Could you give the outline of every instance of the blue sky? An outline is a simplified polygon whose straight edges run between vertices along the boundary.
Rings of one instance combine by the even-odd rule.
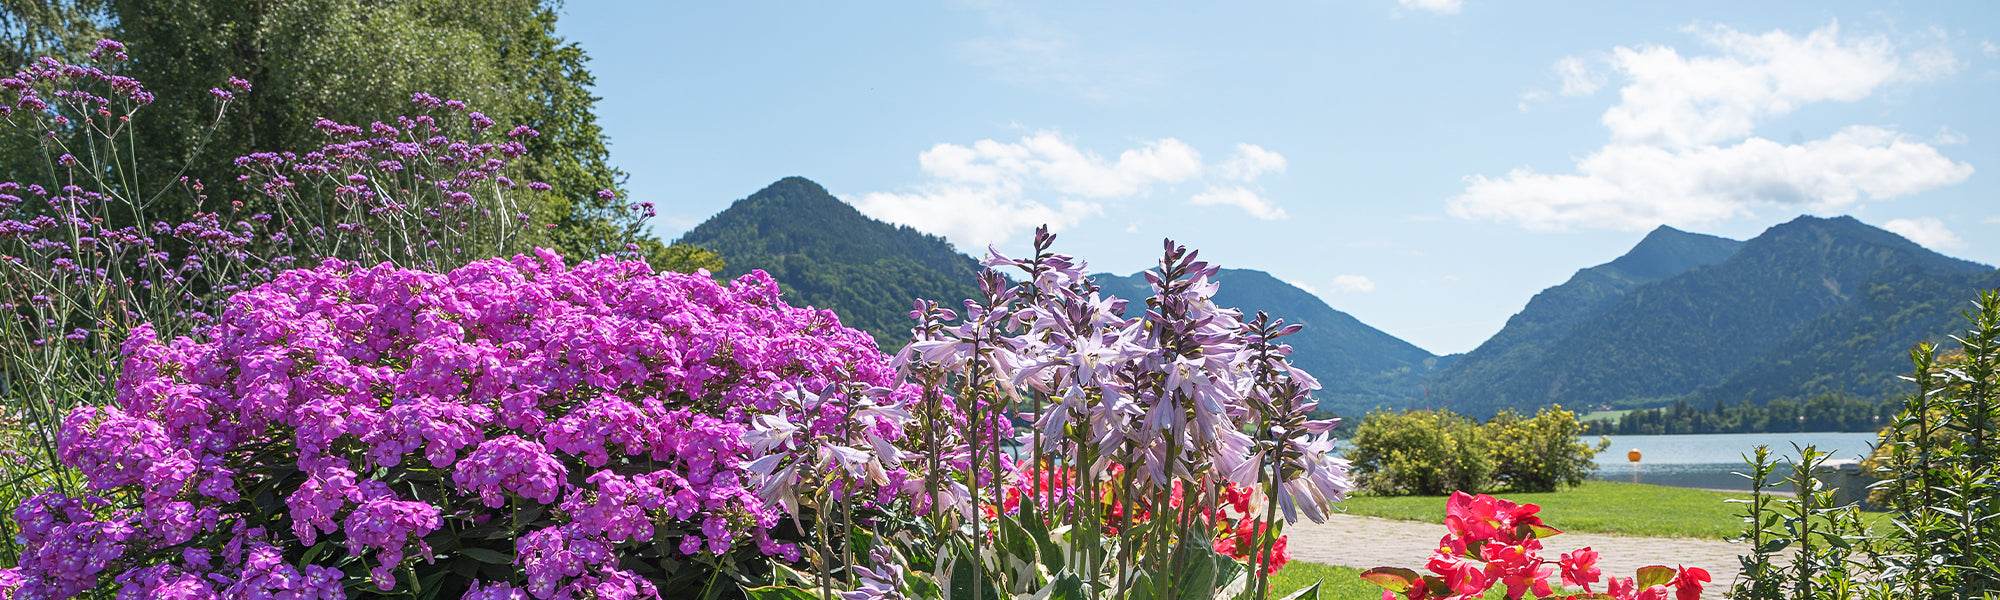
[[[670,238],[780,177],[806,175],[868,214],[946,236],[973,254],[991,242],[1018,251],[1034,223],[1052,222],[1064,236],[1061,247],[1105,271],[1132,272],[1150,265],[1162,236],[1190,243],[1226,266],[1262,269],[1312,290],[1337,308],[1436,353],[1468,351],[1500,328],[1534,293],[1621,253],[1657,224],[1744,239],[1799,214],[1851,214],[1948,254],[1994,264],[2000,256],[2000,7],[1987,3],[1656,3],[1644,5],[1470,0],[1386,0],[1370,2],[1163,6],[1135,3],[790,4],[569,2],[561,32],[589,51],[614,158],[635,197],[659,203],[657,230]]]

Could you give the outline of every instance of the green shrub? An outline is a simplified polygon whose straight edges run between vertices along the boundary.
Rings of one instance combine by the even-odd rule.
[[[1479,424],[1466,417],[1441,409],[1398,413],[1382,412],[1370,413],[1359,425],[1354,436],[1355,449],[1349,456],[1363,488],[1381,495],[1443,495],[1457,490],[1474,491],[1486,489],[1490,485],[1495,466],[1489,446]]]
[[[1608,439],[1602,439],[1595,445],[1579,440],[1586,430],[1576,414],[1557,405],[1541,408],[1533,418],[1525,418],[1510,410],[1501,412],[1482,427],[1492,459],[1494,484],[1515,492],[1548,492],[1582,483],[1595,469],[1594,456],[1608,446]]]
[[[1532,419],[1507,410],[1484,424],[1445,409],[1370,413],[1357,428],[1353,438],[1355,448],[1349,455],[1360,484],[1371,493],[1382,495],[1442,495],[1457,491],[1477,493],[1503,489],[1515,492],[1546,492],[1582,483],[1594,469],[1594,456],[1608,445],[1608,440],[1592,444],[1579,440],[1586,430],[1576,414],[1556,405],[1541,409]]]

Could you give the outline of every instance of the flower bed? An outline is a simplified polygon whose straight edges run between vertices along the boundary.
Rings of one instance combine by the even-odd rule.
[[[63,423],[60,456],[88,479],[91,497],[40,496],[16,512],[29,550],[21,562],[20,597],[67,597],[111,575],[122,595],[343,597],[346,588],[479,590],[480,597],[508,597],[518,588],[537,598],[652,596],[681,581],[668,567],[765,556],[797,560],[799,549],[779,527],[794,507],[777,500],[815,489],[829,470],[854,473],[840,492],[879,502],[909,489],[894,454],[912,398],[865,334],[841,326],[831,312],[785,306],[774,283],[757,273],[723,286],[704,275],[652,274],[642,262],[602,259],[569,267],[551,253],[480,261],[445,274],[338,262],[292,272],[231,299],[216,325],[191,338],[156,340],[142,327],[127,344],[115,406],[77,408]]]

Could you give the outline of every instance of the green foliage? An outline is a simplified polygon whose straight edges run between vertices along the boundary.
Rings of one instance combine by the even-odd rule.
[[[535,0],[279,0],[252,2],[225,0],[47,0],[27,3],[33,10],[1,11],[0,30],[44,31],[43,35],[0,34],[9,65],[44,49],[71,55],[86,51],[94,38],[107,35],[128,43],[132,57],[129,71],[158,96],[138,130],[137,145],[147,149],[137,170],[144,189],[160,189],[185,174],[219,189],[236,180],[231,158],[255,151],[312,148],[326,140],[312,125],[320,117],[360,123],[405,112],[413,92],[466,100],[502,125],[526,124],[542,134],[530,141],[523,177],[552,187],[523,201],[534,221],[552,225],[530,233],[530,243],[580,258],[621,251],[630,243],[664,269],[678,266],[645,228],[646,214],[626,208],[624,200],[599,197],[597,190],[618,188],[624,176],[610,166],[603,133],[595,119],[588,58],[580,47],[557,36],[555,3]],[[232,117],[219,122],[208,90],[233,75],[249,79],[255,90],[239,98]],[[34,161],[0,161],[0,179],[21,177]],[[198,209],[188,202],[153,207],[162,218],[182,217]]]
[[[2000,398],[2000,291],[1982,291],[1974,309],[1965,315],[1972,328],[1956,338],[1961,348],[1941,357],[1933,345],[1924,342],[1908,352],[1914,386],[1892,426],[1883,430],[1881,446],[1863,465],[1886,477],[1875,487],[1875,498],[1894,512],[1894,527],[1867,529],[1856,505],[1835,505],[1834,494],[1812,476],[1826,458],[1814,448],[1803,448],[1790,484],[1799,492],[1795,498],[1773,498],[1763,492],[1775,470],[1766,447],[1747,459],[1755,496],[1746,502],[1744,539],[1752,545],[1733,597],[1754,599],[1945,598],[1993,597],[2000,594]]]
[[[1378,412],[1369,414],[1356,429],[1353,439],[1355,447],[1349,454],[1361,487],[1373,493],[1385,495],[1441,495],[1456,491],[1475,491],[1488,489],[1492,482],[1494,467],[1491,448],[1479,424],[1468,418],[1446,410],[1420,410],[1400,413]]]
[[[1593,458],[1608,442],[1590,444],[1579,441],[1584,426],[1574,414],[1558,405],[1546,407],[1530,418],[1506,410],[1484,424],[1445,409],[1396,413],[1379,411],[1366,416],[1353,433],[1354,449],[1348,454],[1362,487],[1373,494],[1386,496],[1405,495],[1438,496],[1457,491],[1476,493],[1504,488],[1516,492],[1545,492],[1582,483],[1595,468]]]
[[[793,301],[836,311],[844,324],[871,332],[884,347],[898,347],[908,340],[912,320],[908,316],[911,298],[966,298],[978,296],[972,285],[980,266],[941,238],[870,219],[807,179],[794,177],[784,179],[740,201],[684,234],[676,244],[689,244],[718,252],[728,260],[727,269],[711,269],[731,278],[760,268],[770,274]]]
[[[678,243],[660,246],[658,252],[647,255],[648,263],[658,269],[689,273],[704,269],[712,273],[720,273],[727,267],[726,260],[718,253],[691,244]]]
[[[1748,401],[1738,404],[1725,404],[1718,401],[1708,409],[1697,409],[1683,399],[1666,407],[1625,411],[1620,417],[1586,422],[1588,433],[1610,435],[1646,435],[1814,431],[1877,431],[1894,413],[1898,404],[1835,394],[1822,394],[1803,400],[1779,398],[1760,405]]]
[[[1497,485],[1516,492],[1545,492],[1581,484],[1595,469],[1594,457],[1610,443],[1602,439],[1595,445],[1579,441],[1585,429],[1574,413],[1555,405],[1539,410],[1533,418],[1522,417],[1510,410],[1501,412],[1483,426],[1482,431],[1488,441],[1494,467],[1493,478]]]

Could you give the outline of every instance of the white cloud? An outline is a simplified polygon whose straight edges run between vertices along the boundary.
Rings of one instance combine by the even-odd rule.
[[[1819,212],[1848,208],[1867,198],[1893,198],[1963,181],[1974,171],[1971,165],[1951,160],[1933,147],[1884,128],[1854,126],[1821,140],[1789,145],[1754,137],[1733,145],[1678,148],[1622,144],[1609,145],[1580,160],[1574,174],[1547,174],[1519,168],[1501,177],[1470,176],[1467,189],[1448,204],[1448,212],[1457,217],[1513,222],[1532,229],[1563,229],[1589,227],[1639,230],[1662,224],[1700,224],[1744,216],[1756,205],[1780,205]]]
[[[1233,206],[1258,219],[1285,219],[1286,212],[1256,191],[1255,181],[1267,174],[1282,171],[1287,163],[1282,154],[1250,144],[1239,144],[1229,159],[1209,165],[1193,147],[1172,137],[1145,142],[1108,157],[1083,149],[1057,132],[1043,131],[1009,142],[985,139],[967,145],[940,143],[919,154],[918,162],[927,179],[906,190],[866,193],[849,201],[866,215],[944,236],[963,247],[978,248],[1003,243],[1043,222],[1059,231],[1106,212],[1107,207],[1127,199],[1148,197],[1179,184],[1208,183],[1204,191],[1190,199],[1191,204]]]
[[[1219,171],[1222,176],[1236,181],[1251,181],[1269,173],[1283,173],[1289,164],[1283,155],[1253,144],[1239,143],[1236,148],[1236,153],[1219,165]]]
[[[1601,118],[1615,141],[1687,146],[1737,139],[1749,134],[1758,120],[1790,113],[1805,104],[1827,101],[1858,102],[1886,83],[1941,77],[1938,57],[1901,54],[1885,36],[1842,37],[1837,21],[1799,37],[1780,30],[1754,35],[1721,26],[1693,29],[1714,54],[1687,57],[1671,46],[1618,47],[1612,51],[1611,65],[1628,80],[1620,92],[1622,100]]]
[[[1611,141],[1577,161],[1572,173],[1546,173],[1522,167],[1500,176],[1471,175],[1463,192],[1448,202],[1448,212],[1456,217],[1510,222],[1533,229],[1603,228],[1642,229],[1661,224],[1696,225],[1749,215],[1760,205],[1819,211],[1847,208],[1867,200],[1897,198],[1964,181],[1974,171],[1971,165],[1948,158],[1932,145],[1888,129],[1851,125],[1821,139],[1786,145],[1753,134],[1758,123],[1815,102],[1858,101],[1891,83],[1934,79],[1957,69],[1954,57],[1937,48],[1905,54],[1883,36],[1843,37],[1837,22],[1800,36],[1781,31],[1752,35],[1721,26],[1692,29],[1710,52],[1691,56],[1666,46],[1619,47],[1607,59],[1621,82],[1619,102],[1601,116]],[[1590,89],[1587,63],[1557,62],[1566,92]]]
[[[1963,133],[1947,127],[1940,127],[1938,133],[1933,136],[1932,143],[1940,146],[1961,145],[1966,144],[1971,140]]]
[[[925,172],[940,179],[959,184],[990,185],[1018,185],[1025,180],[1040,181],[1060,194],[1098,198],[1131,196],[1157,183],[1178,183],[1199,176],[1203,167],[1199,153],[1179,140],[1168,138],[1123,151],[1115,161],[1084,151],[1054,132],[1038,132],[1010,144],[989,139],[977,141],[970,147],[947,143],[939,144],[919,155],[919,163]]]
[[[1345,293],[1370,293],[1376,290],[1376,283],[1366,276],[1351,274],[1342,274],[1334,277],[1332,284],[1334,290]]]
[[[1558,60],[1553,67],[1561,81],[1560,93],[1565,96],[1586,96],[1596,93],[1605,83],[1604,75],[1595,71],[1580,57],[1570,56]]]
[[[875,192],[862,195],[851,203],[864,214],[942,236],[963,246],[976,248],[1006,243],[1015,235],[1045,223],[1058,232],[1102,211],[1102,206],[1091,202],[1065,201],[1052,204],[1030,200],[986,187],[951,185],[937,185],[912,193]]]
[[[1318,297],[1324,297],[1324,295],[1317,287],[1302,281],[1286,279],[1284,282]]]
[[[1463,4],[1462,0],[1397,0],[1399,5],[1404,9],[1419,10],[1441,15],[1454,15],[1461,12]]]
[[[2000,45],[1991,40],[1982,40],[1980,46],[1982,53],[1989,58],[2000,58]]]
[[[1935,250],[1949,250],[1963,248],[1966,244],[1957,234],[1952,231],[1939,219],[1932,217],[1920,217],[1911,219],[1893,219],[1883,223],[1882,227],[1925,247]]]
[[[1210,188],[1192,197],[1190,203],[1200,206],[1231,206],[1239,208],[1253,217],[1263,220],[1281,220],[1289,217],[1288,213],[1262,197],[1257,193],[1244,187],[1227,187],[1225,188]]]

